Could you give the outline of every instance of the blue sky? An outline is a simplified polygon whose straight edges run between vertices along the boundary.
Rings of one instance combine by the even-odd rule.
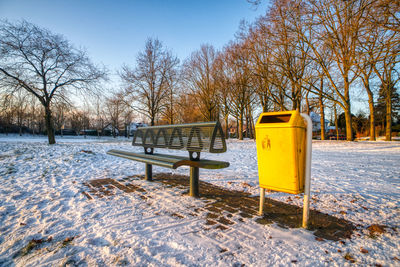
[[[218,0],[188,1],[178,0],[174,1],[148,0],[117,1],[93,0],[80,1],[76,0],[61,1],[55,0],[0,0],[0,18],[12,21],[23,19],[49,29],[53,32],[62,34],[76,46],[85,48],[94,62],[104,64],[114,73],[125,63],[133,67],[138,51],[143,50],[145,41],[148,37],[157,38],[176,55],[183,60],[204,43],[209,43],[219,49],[233,39],[242,19],[251,22],[264,13],[266,9],[265,3],[257,9],[245,0]]]

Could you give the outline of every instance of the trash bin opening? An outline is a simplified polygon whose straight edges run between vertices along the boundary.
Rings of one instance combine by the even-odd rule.
[[[260,123],[286,123],[290,121],[291,115],[292,114],[284,114],[280,115],[265,115],[261,118]]]

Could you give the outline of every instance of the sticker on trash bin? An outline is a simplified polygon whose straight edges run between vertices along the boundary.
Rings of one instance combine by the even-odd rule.
[[[265,150],[271,150],[271,141],[268,136],[269,135],[266,135],[262,142],[262,148]]]

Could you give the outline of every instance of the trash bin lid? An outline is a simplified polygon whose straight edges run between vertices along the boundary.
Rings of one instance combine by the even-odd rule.
[[[295,127],[306,128],[306,123],[300,114],[301,113],[297,110],[293,111],[273,112],[266,112],[261,114],[256,124],[255,128],[293,128]]]

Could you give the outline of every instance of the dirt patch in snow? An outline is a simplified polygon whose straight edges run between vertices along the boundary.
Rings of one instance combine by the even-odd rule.
[[[373,237],[377,234],[382,234],[386,232],[386,226],[382,225],[374,224],[372,225],[368,227],[367,226],[367,230],[369,230],[371,238],[372,237]]]
[[[111,196],[115,194],[115,190],[118,189],[126,193],[130,193],[138,191],[139,192],[144,193],[147,191],[142,188],[138,186],[131,184],[127,184],[121,183],[113,179],[107,178],[103,179],[98,179],[92,180],[87,183],[83,184],[91,189],[87,192],[81,192],[89,199],[93,199],[92,195],[93,196],[97,196],[95,197],[101,198],[104,196]]]
[[[199,181],[200,193],[200,197],[206,204],[201,207],[194,207],[193,210],[187,210],[190,215],[206,214],[205,229],[209,229],[214,228],[224,230],[228,229],[231,225],[244,222],[244,219],[249,219],[253,218],[257,223],[264,224],[270,224],[275,223],[281,227],[286,228],[296,228],[301,227],[302,219],[302,208],[297,206],[267,198],[265,203],[264,216],[258,216],[259,198],[242,191],[229,190],[206,182]],[[353,232],[356,228],[354,224],[349,221],[342,219],[323,213],[314,210],[310,210],[309,228],[321,242],[325,239],[335,241],[350,238]],[[129,177],[120,182],[113,179],[99,179],[90,181],[84,184],[90,188],[90,190],[82,193],[89,199],[93,199],[92,195],[98,197],[108,196],[112,196],[117,188],[126,193],[131,193],[138,192],[145,200],[148,192],[140,186],[129,183],[129,180],[143,179],[145,176],[137,176],[133,177]],[[154,182],[162,183],[168,187],[177,187],[182,189],[182,194],[188,194],[189,190],[189,177],[187,176],[168,173],[158,173],[153,176]]]

